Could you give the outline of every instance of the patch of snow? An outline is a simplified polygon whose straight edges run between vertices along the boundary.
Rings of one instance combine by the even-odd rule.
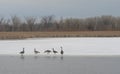
[[[44,51],[48,49],[52,50],[50,49],[55,48],[59,53],[60,51],[60,47],[62,46],[65,53],[65,55],[120,55],[120,40],[119,36],[118,38],[100,38],[90,37],[92,38],[86,37],[83,37],[79,38],[38,38],[34,39],[18,40],[0,40],[0,54],[8,54],[8,55],[10,54],[19,55],[19,52],[22,51],[23,48],[25,48],[25,55],[33,55],[34,53],[34,48],[37,48],[35,49],[41,52],[40,54],[45,55]]]

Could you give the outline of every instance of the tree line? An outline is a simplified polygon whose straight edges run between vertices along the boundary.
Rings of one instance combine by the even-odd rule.
[[[120,17],[116,17],[108,15],[104,15],[102,16],[93,17],[85,18],[64,18],[56,19],[55,16],[44,16],[39,18],[31,17],[24,17],[24,19],[17,16],[11,16],[11,18],[9,19],[4,19],[2,16],[0,19],[0,32],[15,32],[19,31],[22,32],[20,31],[26,32],[41,31],[120,31]]]

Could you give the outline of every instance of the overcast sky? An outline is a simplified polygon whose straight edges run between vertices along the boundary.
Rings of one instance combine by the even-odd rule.
[[[54,15],[58,17],[91,17],[103,15],[107,15],[120,16],[120,0],[0,0],[0,17],[3,16],[3,17],[7,17],[12,15],[25,16],[43,16]]]

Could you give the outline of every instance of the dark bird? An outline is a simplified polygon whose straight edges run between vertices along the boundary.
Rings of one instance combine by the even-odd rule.
[[[60,47],[61,49],[60,53],[63,55],[64,54],[63,47]]]
[[[56,50],[55,51],[53,47],[52,49],[54,54],[58,53]]]
[[[48,53],[47,54],[51,53],[51,50],[45,50],[44,53]]]
[[[36,54],[41,53],[35,49],[37,48],[34,48],[34,53]]]
[[[23,51],[20,52],[20,53],[22,56],[25,52],[23,47]]]

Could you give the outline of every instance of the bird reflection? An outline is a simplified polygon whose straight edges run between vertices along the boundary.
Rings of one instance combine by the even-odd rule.
[[[53,59],[57,59],[57,56],[52,56]]]
[[[23,54],[22,56],[21,54],[20,59],[24,60],[25,58]]]
[[[62,60],[65,58],[62,56],[59,58]]]
[[[38,59],[38,56],[36,55],[35,54],[34,59]]]
[[[45,56],[46,59],[50,59],[52,57],[48,55],[49,56]]]

